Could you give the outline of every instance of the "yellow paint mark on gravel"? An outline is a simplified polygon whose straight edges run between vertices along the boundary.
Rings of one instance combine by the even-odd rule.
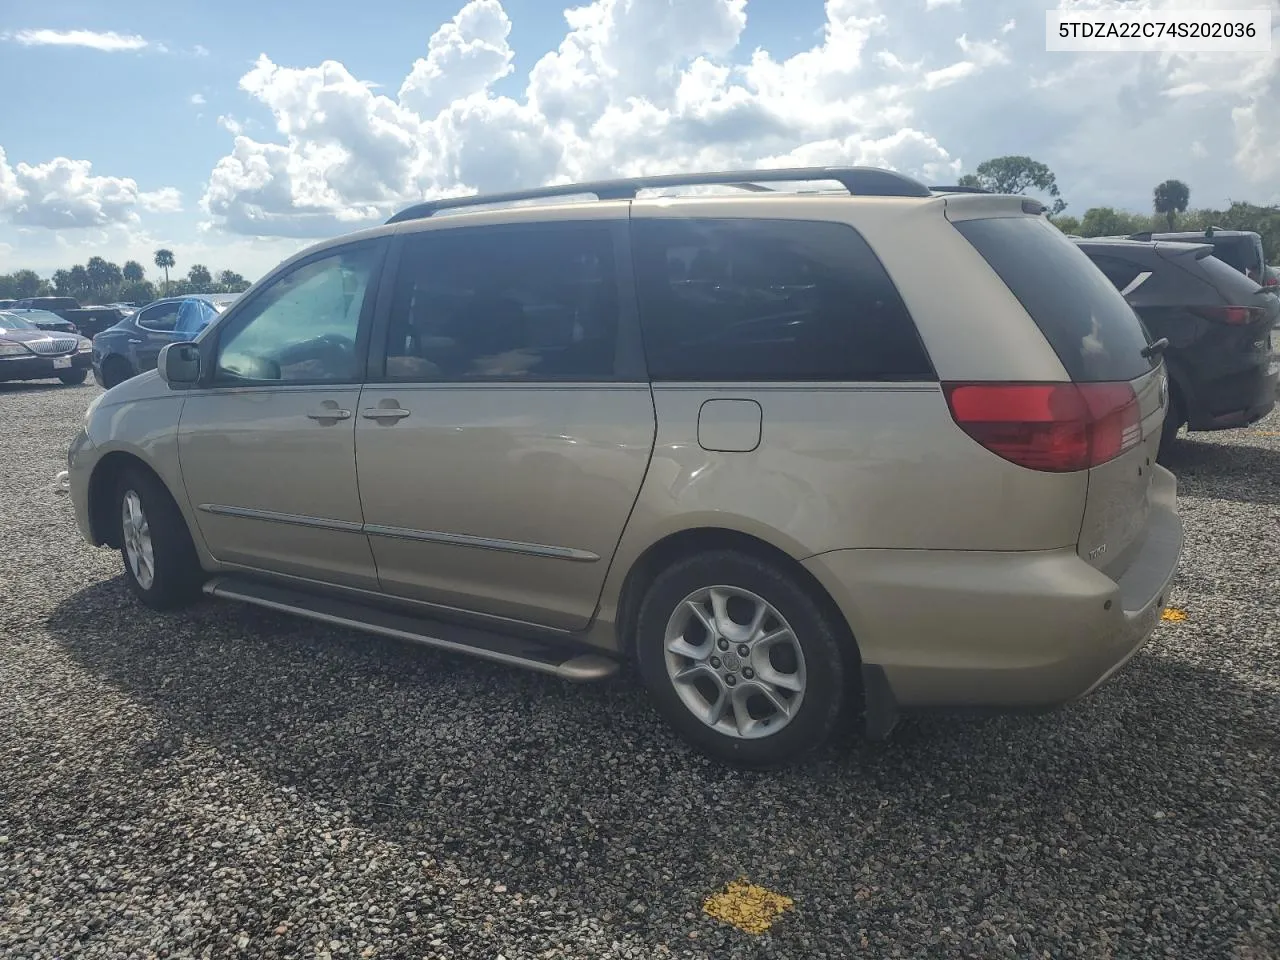
[[[741,879],[728,884],[724,890],[708,898],[704,904],[704,912],[714,918],[751,934],[758,935],[767,931],[783,914],[794,906],[793,899]]]
[[[1161,617],[1162,621],[1179,622],[1187,620],[1187,615],[1185,611],[1178,608],[1168,607],[1163,610]]]
[[[1250,432],[1256,435],[1274,437],[1280,437],[1280,431],[1271,431],[1258,430]]]

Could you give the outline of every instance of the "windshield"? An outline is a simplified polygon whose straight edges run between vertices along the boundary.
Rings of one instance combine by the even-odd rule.
[[[15,314],[7,312],[0,312],[0,334],[13,330],[33,330],[38,329],[26,320]]]
[[[66,324],[67,322],[60,316],[50,311],[38,309],[29,309],[21,312],[19,316],[33,323],[52,322],[50,323]]]

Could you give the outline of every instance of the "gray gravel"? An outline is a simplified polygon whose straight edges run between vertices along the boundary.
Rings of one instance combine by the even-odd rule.
[[[1280,957],[1280,633],[1276,626],[1280,577],[1280,415],[1251,429],[1184,441],[1178,459],[1188,550],[1172,603],[1185,610],[1117,680],[1085,703],[1044,717],[910,719],[886,745],[840,742],[800,770],[766,775],[731,772],[694,756],[671,738],[628,682],[586,688],[215,602],[172,617],[144,613],[127,597],[116,556],[78,541],[67,504],[48,487],[94,387],[0,386],[5,442],[0,495],[0,955],[20,957],[574,957]],[[754,938],[702,915],[703,898],[740,876],[795,898],[795,908],[767,934]]]

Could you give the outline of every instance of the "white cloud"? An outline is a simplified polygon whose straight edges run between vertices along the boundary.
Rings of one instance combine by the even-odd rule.
[[[210,50],[201,44],[195,44],[192,51],[195,56],[202,57],[206,57],[210,55]]]
[[[163,212],[173,212],[181,208],[180,193],[170,186],[151,192],[140,192],[135,179],[93,175],[90,161],[59,157],[34,165],[21,162],[11,167],[4,150],[0,147],[0,217],[17,225],[52,228],[72,228],[134,223],[138,220],[137,208]]]
[[[11,40],[25,46],[71,46],[84,47],[106,52],[115,52],[140,50],[149,46],[148,40],[138,35],[117,33],[113,31],[99,32],[88,30],[73,30],[61,31],[49,29],[27,29],[4,34],[4,39]]]
[[[178,189],[171,187],[164,187],[154,191],[138,193],[138,202],[146,211],[159,213],[176,213],[182,211],[181,193]]]
[[[279,139],[270,143],[250,138],[237,126],[233,150],[214,167],[202,205],[227,230],[256,235],[315,236],[379,219],[398,206],[423,197],[604,176],[719,166],[757,166],[783,157],[822,156],[825,162],[849,162],[869,156],[884,164],[915,163],[917,170],[950,169],[955,161],[937,141],[910,127],[911,109],[900,101],[905,89],[894,85],[864,88],[859,78],[870,64],[865,49],[886,23],[874,0],[828,0],[821,42],[783,61],[760,49],[744,64],[729,61],[746,23],[746,0],[602,0],[564,12],[568,32],[558,47],[532,66],[523,98],[499,96],[491,88],[512,72],[511,24],[499,0],[472,0],[430,38],[426,57],[417,61],[394,99],[376,92],[335,61],[299,68],[276,65],[265,53],[241,81],[241,88],[271,110]],[[990,44],[961,49],[981,68],[991,62]]]
[[[192,105],[198,106],[203,105],[207,102],[205,96],[200,93],[195,93],[190,96],[189,101]]]
[[[452,20],[441,27],[428,41],[428,57],[417,60],[399,90],[398,102],[422,116],[434,116],[450,103],[483,91],[492,83],[511,73],[514,53],[508,43],[511,23],[499,0],[476,0],[464,7]]]
[[[307,239],[377,222],[402,205],[429,197],[624,174],[801,163],[868,163],[896,168],[932,181],[950,180],[989,156],[1026,152],[1053,168],[1074,213],[1093,202],[1145,206],[1152,183],[1173,175],[1189,180],[1198,202],[1280,181],[1280,60],[1268,56],[1047,54],[1035,23],[1016,29],[1025,0],[932,0],[910,4],[885,0],[827,0],[811,46],[786,57],[740,46],[750,7],[746,0],[600,0],[565,10],[563,38],[517,79],[512,38],[522,35],[500,0],[470,0],[436,30],[424,30],[422,56],[384,88],[355,75],[339,60],[297,65],[280,63],[265,51],[240,79],[239,90],[270,120],[249,122],[250,107],[216,118],[231,142],[210,172],[199,203],[208,223],[231,234]],[[133,222],[139,212],[177,209],[182,198],[163,189],[143,194],[129,179],[92,176],[85,162],[60,158],[35,167],[0,167],[0,211],[11,220],[33,223]],[[918,29],[921,12],[945,7],[964,21],[963,35]],[[1059,0],[1081,9],[1120,9],[1120,0]],[[1190,0],[1142,0],[1142,10],[1185,6]],[[1239,0],[1206,0],[1220,10]],[[1212,149],[1189,148],[1190,135]]]
[[[973,76],[989,67],[1006,64],[1010,61],[1008,56],[998,43],[989,43],[969,40],[967,35],[962,35],[955,41],[965,55],[964,59],[948,66],[927,72],[924,78],[924,90],[929,91],[937,90]]]

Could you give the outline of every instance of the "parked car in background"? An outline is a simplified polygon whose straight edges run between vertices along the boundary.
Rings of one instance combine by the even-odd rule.
[[[19,315],[4,310],[0,315],[0,382],[9,381],[51,379],[56,378],[69,385],[84,383],[89,369],[91,341],[75,333],[67,334],[51,333],[40,329]]]
[[[1266,274],[1262,284],[1264,290],[1269,293],[1280,296],[1280,267],[1269,265],[1266,268]]]
[[[582,681],[607,676],[632,657],[658,711],[692,744],[716,757],[758,766],[787,762],[826,739],[848,703],[864,712],[869,736],[887,736],[900,709],[964,706],[1017,709],[1066,703],[1096,690],[1146,641],[1158,621],[1182,546],[1173,475],[1154,464],[1165,414],[1166,369],[1126,301],[1028,197],[936,193],[891,170],[824,168],[651,177],[428,202],[399,213],[387,225],[319,244],[286,261],[193,342],[166,345],[158,367],[97,397],[69,451],[69,490],[84,537],[120,550],[130,591],[152,608],[178,608],[206,593]],[[641,192],[707,184],[743,185],[735,195],[642,197]],[[780,188],[796,181],[841,183],[842,191],[797,197]]]
[[[76,326],[70,321],[48,310],[20,308],[8,311],[19,316],[43,330],[64,333],[78,333]]]
[[[1226,230],[1214,226],[1203,231],[1163,232],[1144,232],[1130,235],[1126,239],[1142,242],[1175,242],[1209,244],[1215,257],[1260,285],[1265,282],[1267,266],[1261,236],[1254,231]]]
[[[12,299],[0,299],[0,309],[6,309],[11,307],[16,301]]]
[[[102,386],[108,388],[155,367],[159,351],[169,343],[192,339],[238,298],[240,294],[209,294],[157,300],[94,337],[93,366],[95,377]]]
[[[1274,407],[1280,370],[1280,340],[1275,332],[1280,300],[1263,292],[1262,287],[1216,257],[1214,245],[1093,239],[1074,241],[1122,293],[1141,318],[1152,338],[1169,340],[1164,354],[1170,377],[1169,412],[1165,420],[1160,452],[1163,458],[1183,424],[1192,431],[1225,429],[1246,426],[1262,418]]]
[[[68,297],[37,297],[16,300],[13,307],[27,309],[40,309],[52,312],[75,324],[80,335],[92,338],[105,329],[119,322],[123,316],[117,308],[101,306],[81,306],[76,299]]]

